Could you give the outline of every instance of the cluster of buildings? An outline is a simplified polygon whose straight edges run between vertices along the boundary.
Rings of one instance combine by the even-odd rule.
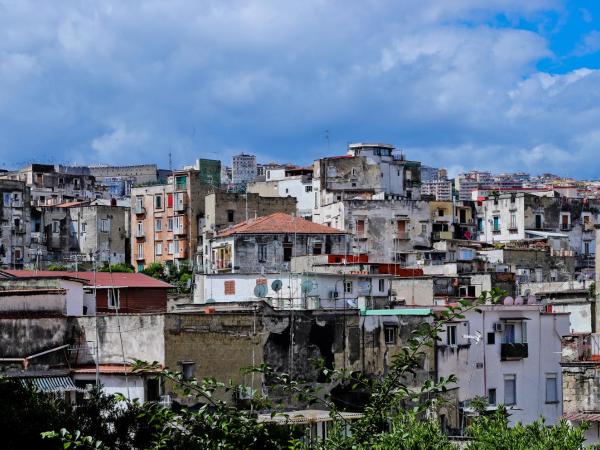
[[[483,396],[491,410],[507,404],[511,422],[531,422],[542,416],[550,425],[563,417],[573,422],[592,421],[587,438],[598,441],[599,429],[600,318],[595,287],[600,264],[596,264],[600,205],[595,184],[521,173],[496,175],[474,171],[449,179],[446,170],[427,167],[407,159],[392,146],[379,143],[350,143],[346,154],[320,158],[307,168],[289,164],[257,164],[254,155],[235,155],[230,169],[216,160],[200,159],[184,169],[164,171],[152,166],[74,168],[34,164],[22,170],[0,173],[2,233],[0,237],[0,340],[0,370],[10,376],[30,378],[43,387],[50,376],[76,401],[89,384],[102,383],[106,390],[150,401],[189,403],[148,373],[131,372],[132,360],[154,361],[192,377],[213,377],[245,386],[230,399],[243,405],[250,395],[279,395],[266,377],[242,375],[241,368],[262,363],[317,385],[323,381],[310,361],[319,357],[325,364],[378,377],[385,375],[394,357],[421,322],[435,320],[448,307],[462,299],[473,300],[496,287],[504,292],[498,303],[488,303],[447,325],[412,381],[416,386],[428,379],[457,375],[437,416],[450,435],[461,435],[475,412],[470,402]],[[191,294],[176,294],[170,285],[142,274],[154,263],[191,272]],[[368,394],[324,385],[343,409],[359,413]],[[136,273],[117,273],[94,270],[118,263],[131,265]],[[59,262],[66,271],[46,270]],[[290,408],[304,407],[285,398]]]

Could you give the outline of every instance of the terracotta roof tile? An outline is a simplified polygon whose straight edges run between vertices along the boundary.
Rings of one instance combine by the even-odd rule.
[[[106,272],[97,272],[95,279],[97,287],[112,286],[132,288],[173,288],[170,284],[141,273],[132,273],[116,272],[112,273]],[[90,285],[94,285],[94,272],[50,271],[5,270],[4,270],[3,272],[18,278],[37,278],[41,277],[46,278],[67,277],[85,280]]]
[[[302,218],[296,217],[283,213],[275,213],[270,215],[247,220],[222,231],[216,237],[225,237],[237,234],[278,234],[285,233],[308,234],[346,234],[346,232],[324,225],[315,223]]]

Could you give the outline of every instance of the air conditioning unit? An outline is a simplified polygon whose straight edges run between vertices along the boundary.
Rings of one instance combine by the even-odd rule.
[[[333,290],[335,291],[330,291],[329,294],[329,299],[334,299],[338,298],[339,294],[338,291]]]
[[[505,328],[505,324],[502,322],[496,322],[493,324],[493,328],[495,332],[503,332]]]

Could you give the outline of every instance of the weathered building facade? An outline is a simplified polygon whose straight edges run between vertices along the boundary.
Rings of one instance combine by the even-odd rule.
[[[0,266],[5,267],[19,268],[30,262],[35,255],[31,248],[31,203],[30,190],[24,182],[0,179]]]

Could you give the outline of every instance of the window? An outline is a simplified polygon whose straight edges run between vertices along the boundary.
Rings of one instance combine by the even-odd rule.
[[[546,393],[546,398],[545,403],[558,403],[558,395],[557,374],[555,373],[546,373],[545,385]]]
[[[507,344],[516,344],[527,343],[527,324],[524,320],[522,321],[506,321],[504,331],[502,337],[502,343]]]
[[[172,193],[168,193],[167,196],[167,206],[168,208],[172,208],[173,206],[173,195]]]
[[[267,244],[259,244],[258,247],[258,261],[261,263],[265,263],[267,260]]]
[[[55,219],[52,223],[52,232],[56,234],[59,233],[60,233],[60,221],[56,220]]]
[[[156,219],[155,220],[155,231],[158,232],[162,231],[162,219],[160,218]]]
[[[443,217],[444,215],[444,209],[439,208],[438,211],[438,215],[439,217]]]
[[[363,220],[357,220],[356,223],[356,232],[357,236],[361,237],[364,236],[365,230],[365,221]]]
[[[168,241],[168,254],[171,255],[174,253],[174,244],[171,240],[169,243]]]
[[[229,223],[233,223],[234,221],[234,210],[227,210],[227,220]]]
[[[570,213],[561,213],[561,230],[569,230],[570,228]]]
[[[155,245],[155,255],[159,256],[162,255],[162,242],[157,242]]]
[[[137,235],[138,237],[142,237],[144,235],[144,231],[143,222],[137,222]]]
[[[346,293],[351,294],[353,291],[353,282],[351,281],[344,281],[344,293]]]
[[[478,218],[477,221],[477,225],[478,231],[483,233],[484,231],[484,223],[482,218]]]
[[[385,280],[383,279],[379,279],[378,282],[379,292],[384,292],[385,288]]]
[[[137,196],[136,199],[136,210],[137,212],[141,212],[143,208],[143,196]]]
[[[517,229],[517,224],[516,215],[515,213],[511,213],[510,216],[510,229],[513,230]]]
[[[494,345],[495,343],[495,332],[488,332],[487,335],[487,344],[490,345]]]
[[[163,196],[161,195],[155,195],[154,199],[155,201],[155,209],[160,210],[164,209],[163,208]]]
[[[422,224],[421,226],[421,230],[422,234],[426,234],[427,232],[427,224]]]
[[[183,220],[182,216],[175,216],[173,219],[173,225],[175,233],[179,233],[183,231]]]
[[[11,194],[9,193],[4,193],[3,196],[3,202],[4,206],[11,206]]]
[[[120,289],[116,289],[112,288],[114,289],[108,289],[107,293],[108,297],[108,308],[115,309],[121,308],[120,307]]]
[[[385,343],[389,345],[392,345],[396,344],[397,327],[393,326],[386,326],[385,325],[384,330]]]
[[[496,405],[496,400],[497,402],[496,395],[496,388],[491,388],[489,389],[488,390],[488,404],[491,405]]]
[[[235,295],[235,280],[228,280],[224,282],[224,294],[227,295]]]
[[[512,405],[516,405],[517,401],[516,392],[516,375],[512,374],[507,374],[509,375],[504,375],[504,404],[509,406]]]
[[[535,228],[538,229],[542,229],[543,227],[543,219],[541,214],[536,214],[535,217]]]
[[[584,254],[586,255],[590,254],[590,242],[586,242],[588,241],[584,242]]]
[[[85,233],[86,231],[87,223],[85,222],[84,221],[81,225],[81,229],[82,233]]]
[[[286,262],[287,262],[291,261],[293,251],[293,247],[292,244],[288,244],[284,243],[283,246],[283,261]]]
[[[447,339],[447,345],[452,346],[456,346],[457,344],[457,326],[455,325],[448,325],[446,329]]]
[[[312,192],[313,188],[311,185],[307,185],[306,187],[305,185],[305,192]]]
[[[173,218],[168,218],[167,223],[167,231],[172,231],[173,229]]]
[[[144,255],[144,246],[141,242],[139,245],[138,243],[138,250],[137,252],[138,258],[143,259]]]
[[[180,361],[182,376],[184,380],[189,380],[194,378],[195,364],[195,362],[191,361]]]
[[[493,216],[493,231],[500,231],[500,217],[498,216]]]
[[[110,219],[101,219],[100,224],[100,231],[106,233],[110,231]]]

